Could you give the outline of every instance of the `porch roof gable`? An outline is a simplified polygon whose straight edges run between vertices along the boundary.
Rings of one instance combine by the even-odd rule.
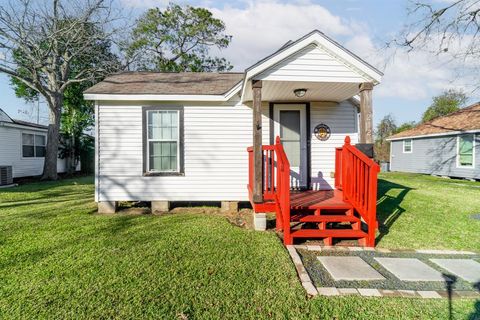
[[[383,73],[360,58],[347,49],[318,30],[315,30],[293,42],[289,42],[272,54],[266,57],[250,67],[246,69],[242,89],[242,101],[248,100],[246,93],[248,84],[252,80],[268,80],[281,81],[331,83],[339,84],[342,83],[354,83],[371,82],[375,85],[380,83]],[[323,62],[314,62],[317,59]],[[311,65],[317,63],[320,65]]]

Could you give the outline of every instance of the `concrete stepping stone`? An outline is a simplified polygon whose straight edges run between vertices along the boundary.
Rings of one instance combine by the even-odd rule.
[[[323,265],[327,270],[335,281],[342,280],[384,280],[385,278],[377,271],[362,259],[360,257],[352,256],[337,257],[335,256],[321,256],[317,258]]]
[[[431,259],[429,260],[446,270],[452,273],[469,282],[475,283],[480,282],[480,263],[470,259]]]
[[[359,288],[358,291],[360,294],[361,295],[367,297],[381,297],[382,295],[378,289],[369,289]]]
[[[417,292],[422,298],[429,299],[435,299],[442,298],[440,294],[439,294],[435,291],[417,291]]]
[[[403,281],[445,281],[441,273],[432,268],[421,261],[415,258],[373,258],[377,261],[386,269],[393,274],[399,279]]]

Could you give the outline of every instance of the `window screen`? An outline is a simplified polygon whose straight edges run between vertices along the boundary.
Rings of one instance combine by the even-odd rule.
[[[301,125],[300,120],[300,111],[296,110],[280,110],[280,136],[285,152],[292,167],[300,167],[301,130],[300,132]]]
[[[179,166],[178,162],[179,156],[179,111],[175,110],[157,110],[153,111],[147,111],[148,125],[147,124],[148,162],[148,171],[153,172],[175,172],[179,171]]]
[[[473,155],[474,149],[474,134],[466,134],[468,135],[463,135],[459,136],[458,143],[458,162],[459,166],[469,167],[473,167],[474,153]]]
[[[23,157],[45,157],[46,136],[42,135],[30,134],[22,133],[22,153]]]

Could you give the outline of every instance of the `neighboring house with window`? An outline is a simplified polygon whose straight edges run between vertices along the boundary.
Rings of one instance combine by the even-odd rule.
[[[12,166],[13,178],[42,175],[44,162],[47,138],[48,127],[46,126],[19,120],[13,119],[6,114],[1,108],[0,111],[0,166]],[[57,169],[59,173],[66,172],[66,161],[63,159],[58,159],[57,164]]]
[[[390,157],[390,167],[392,171],[413,172],[444,176],[474,179],[480,179],[480,102],[446,116],[440,117],[411,129],[399,133],[388,138],[391,142]]]

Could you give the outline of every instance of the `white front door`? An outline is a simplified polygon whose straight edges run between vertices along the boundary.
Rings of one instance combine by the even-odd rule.
[[[307,188],[307,144],[306,121],[306,106],[303,104],[274,104],[274,136],[280,136],[282,143],[290,164],[291,176],[291,188]]]

